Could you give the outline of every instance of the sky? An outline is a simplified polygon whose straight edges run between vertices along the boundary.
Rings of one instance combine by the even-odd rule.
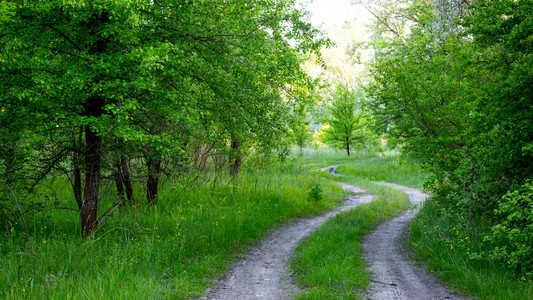
[[[311,23],[317,27],[322,29],[335,44],[332,48],[322,49],[322,54],[328,68],[324,69],[311,63],[305,67],[308,73],[314,77],[320,74],[324,75],[335,82],[340,82],[347,85],[352,85],[361,75],[365,73],[365,68],[364,64],[355,62],[353,57],[348,56],[346,49],[354,44],[366,41],[370,35],[367,27],[371,21],[371,15],[362,4],[353,4],[354,0],[300,0],[301,5],[311,13]],[[358,49],[362,61],[367,61],[370,57],[370,53],[364,49]]]
[[[312,15],[311,20],[314,25],[321,25],[325,30],[329,30],[332,28],[342,26],[347,21],[359,23],[367,23],[370,18],[369,12],[360,4],[352,4],[353,0],[308,0],[306,6]]]

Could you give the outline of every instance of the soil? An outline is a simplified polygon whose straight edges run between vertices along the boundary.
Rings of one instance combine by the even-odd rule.
[[[339,175],[339,174],[336,168],[339,165],[333,165],[335,166],[330,166],[319,169],[320,171],[324,171],[336,176]]]
[[[408,228],[409,222],[416,216],[417,209],[411,209],[381,225],[365,238],[363,245],[366,259],[374,276],[367,293],[369,299],[465,299],[450,292],[422,267],[418,266],[408,257],[405,245],[402,241]],[[389,183],[373,182],[397,189],[407,194],[412,204],[421,203],[428,196],[419,190]]]
[[[300,241],[311,234],[328,219],[343,211],[353,208],[358,205],[372,201],[373,197],[358,187],[344,183],[338,183],[347,191],[358,194],[349,197],[341,206],[330,211],[321,216],[299,220],[295,223],[289,224],[277,230],[257,246],[250,250],[246,256],[238,260],[224,277],[218,280],[216,289],[208,291],[206,299],[229,299],[233,300],[246,299],[291,299],[298,288],[292,284],[290,273],[288,269],[288,261]]]

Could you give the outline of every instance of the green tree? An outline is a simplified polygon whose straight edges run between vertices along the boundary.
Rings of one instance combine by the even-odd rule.
[[[533,155],[532,151],[533,127],[531,120],[533,116],[533,61],[531,37],[533,22],[531,18],[533,6],[531,1],[489,1],[481,0],[467,6],[465,3],[452,1],[413,2],[411,8],[420,8],[409,35],[399,45],[394,38],[389,44],[384,38],[376,42],[378,56],[372,69],[373,82],[368,87],[371,100],[369,106],[383,132],[403,139],[406,148],[425,162],[433,174],[429,184],[434,198],[451,221],[460,223],[466,234],[473,231],[478,219],[494,223],[497,229],[503,214],[520,208],[506,207],[504,213],[499,209],[502,199],[509,205],[516,205],[506,194],[517,189],[533,175]],[[469,249],[473,254],[480,249]],[[510,244],[509,249],[518,247]]]
[[[348,156],[350,156],[350,150],[352,146],[362,140],[362,130],[363,126],[362,121],[362,113],[359,107],[358,108],[361,95],[359,91],[355,92],[350,90],[342,85],[338,85],[331,97],[331,103],[327,110],[327,114],[323,120],[331,126],[325,130],[325,138],[326,142],[340,149],[345,149]]]
[[[127,152],[146,162],[147,200],[155,203],[159,178],[163,166],[178,165],[187,160],[188,148],[194,139],[208,143],[234,132],[247,139],[274,144],[278,135],[286,130],[286,120],[290,118],[290,108],[304,99],[291,96],[299,87],[312,84],[300,68],[301,52],[317,51],[324,42],[316,30],[304,20],[304,13],[295,8],[295,1],[175,1],[121,0],[55,1],[11,1],[0,5],[0,81],[1,133],[7,146],[0,151],[0,158],[4,163],[3,173],[12,180],[25,177],[17,182],[26,187],[65,166],[74,173],[83,232],[89,236],[97,227],[100,184],[106,165],[118,170],[116,163],[104,162]],[[223,140],[216,145],[225,146]],[[83,192],[79,187],[83,180]]]
[[[311,130],[310,123],[307,119],[307,114],[305,110],[300,111],[295,113],[296,116],[290,126],[291,139],[293,143],[299,147],[299,152],[302,153],[304,147],[308,145],[312,139],[312,134]]]

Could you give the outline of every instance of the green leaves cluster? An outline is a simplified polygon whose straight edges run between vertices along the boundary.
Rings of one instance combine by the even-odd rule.
[[[453,1],[415,2],[412,7],[422,8],[416,18],[412,19],[411,33],[403,39],[394,39],[387,43],[381,38],[376,44],[378,54],[372,70],[373,84],[367,89],[372,98],[370,107],[382,132],[401,138],[406,148],[424,161],[434,175],[428,184],[435,198],[450,217],[463,224],[464,234],[468,234],[479,218],[497,223],[501,220],[495,211],[501,201],[508,202],[502,196],[521,185],[533,174],[533,154],[530,150],[533,139],[533,66],[532,41],[533,23],[531,17],[533,6],[532,1],[489,1],[481,0],[468,5]],[[515,239],[511,248],[521,244]]]
[[[533,278],[533,196],[533,184],[530,180],[518,189],[510,192],[503,196],[494,213],[503,220],[492,228],[493,234],[489,241],[493,246],[490,256],[495,259],[501,261],[512,269],[523,275],[523,279],[529,279]]]
[[[327,41],[307,21],[305,13],[296,9],[294,0],[214,1],[182,1],[114,0],[72,1],[54,0],[50,1],[12,1],[0,3],[0,136],[5,147],[0,150],[2,180],[19,183],[22,189],[51,174],[72,173],[77,165],[84,169],[85,199],[90,189],[93,198],[97,197],[101,175],[111,172],[117,156],[126,155],[128,159],[139,164],[153,162],[167,168],[166,173],[178,174],[196,167],[190,163],[208,157],[197,149],[226,152],[232,135],[256,145],[272,145],[288,131],[287,124],[294,106],[304,106],[312,102],[309,93],[312,83],[300,68],[302,53],[315,52]]]

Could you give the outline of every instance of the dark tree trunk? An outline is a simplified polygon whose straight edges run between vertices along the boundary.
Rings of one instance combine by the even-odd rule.
[[[97,130],[92,129],[90,125],[85,125],[85,140],[86,144],[85,159],[85,175],[84,200],[80,212],[82,228],[82,232],[87,236],[91,235],[97,228],[98,222],[97,216],[99,195],[99,186],[101,175],[100,167],[101,155],[101,148],[102,140]],[[95,39],[89,49],[89,54],[97,57],[106,52],[109,44],[109,37],[103,36],[105,25],[110,22],[110,16],[107,10],[95,11],[86,24],[87,28],[88,34]],[[85,107],[85,116],[96,119],[102,116],[104,112],[105,99],[96,92],[86,100]],[[92,86],[98,86],[104,77],[104,74],[99,74],[93,79]]]
[[[128,166],[127,160],[125,156],[121,154],[121,163],[120,161],[121,169],[122,181],[125,188],[127,198],[128,202],[133,203],[134,201],[133,197],[133,193]]]
[[[120,161],[117,161],[114,166],[114,169],[113,176],[117,190],[117,196],[119,200],[120,205],[123,206],[125,205],[124,188],[123,182],[121,165]]]
[[[147,164],[148,171],[147,186],[147,200],[149,204],[154,205],[156,204],[158,191],[159,175],[161,168],[161,159],[148,159]]]
[[[346,147],[347,155],[350,156],[350,145],[348,141],[346,143]]]
[[[233,139],[232,138],[231,144],[230,163],[230,175],[233,176],[237,175],[239,173],[241,164],[242,164],[242,153],[240,150],[241,144],[237,141]]]
[[[81,127],[75,129],[73,140],[74,151],[73,156],[72,162],[73,166],[73,175],[74,179],[73,186],[73,191],[76,202],[79,210],[81,210],[83,203],[82,184],[82,180],[80,164],[80,158],[81,158],[79,153],[82,142],[83,128]]]
[[[87,236],[92,234],[97,229],[97,218],[99,189],[100,177],[101,177],[100,168],[101,152],[100,154],[101,142],[101,137],[87,125],[85,129],[85,137],[87,148],[85,155],[85,177],[84,200],[80,212],[83,233]]]
[[[81,210],[83,203],[81,175],[81,167],[80,169],[78,158],[77,160],[77,157],[73,159],[74,168],[73,173],[74,171],[74,183],[73,190],[75,198],[77,204],[79,209]]]

